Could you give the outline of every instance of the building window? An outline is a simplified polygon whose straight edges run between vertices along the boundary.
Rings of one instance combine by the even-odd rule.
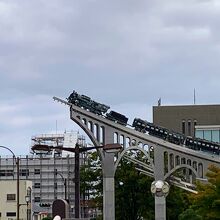
[[[220,130],[212,130],[212,141],[216,142],[220,142]]]
[[[16,216],[16,212],[7,212],[6,215],[8,217],[12,217]]]
[[[191,136],[192,136],[191,133],[191,120],[188,120],[188,135]]]
[[[185,136],[185,120],[183,120],[182,123],[182,132]]]
[[[211,141],[212,140],[211,135],[211,130],[204,130],[204,139]]]
[[[40,188],[40,183],[35,183],[34,186],[34,188]]]
[[[203,130],[196,130],[195,132],[195,136],[198,138],[204,139],[204,137]]]
[[[20,176],[29,176],[29,170],[27,169],[21,169],[20,172]]]
[[[35,169],[34,172],[34,174],[40,174],[40,169]]]
[[[15,201],[16,195],[14,194],[7,194],[7,201]]]
[[[220,142],[220,130],[216,129],[203,129],[199,128],[201,129],[196,129],[195,134],[196,137],[198,138],[205,139],[209,141],[218,142]]]
[[[5,176],[6,174],[5,175],[5,170],[0,170],[0,176]]]
[[[13,176],[14,174],[13,170],[6,170],[6,176]]]
[[[34,200],[34,202],[40,202],[40,197],[35,197]]]
[[[0,176],[13,176],[13,170],[0,170]]]
[[[194,120],[193,124],[194,122],[193,127],[193,136],[195,136],[195,128],[197,124],[197,120]]]
[[[194,120],[194,129],[197,124],[197,120]]]

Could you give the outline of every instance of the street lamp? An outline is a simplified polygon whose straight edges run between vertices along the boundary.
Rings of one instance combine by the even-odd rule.
[[[60,175],[60,177],[61,177],[64,184],[64,190],[65,196],[65,200],[67,200],[67,187],[66,178],[62,177],[64,176],[56,170],[55,173],[55,175]]]
[[[30,220],[31,212],[31,208],[30,204],[31,206],[31,201],[32,191],[31,187],[28,187],[27,192],[27,196],[26,194],[25,199],[27,207],[27,220]]]
[[[122,146],[121,145],[116,143],[103,145],[99,146],[95,146],[84,148],[80,148],[80,145],[77,143],[75,146],[75,148],[66,147],[62,147],[56,146],[57,147],[52,146],[39,144],[35,144],[32,148],[33,151],[38,150],[46,151],[50,151],[54,149],[59,150],[63,150],[75,153],[75,218],[79,218],[80,214],[80,170],[80,164],[79,157],[80,153],[95,149],[102,149],[107,153],[111,153],[120,151],[122,148]]]
[[[19,210],[20,205],[19,202],[19,192],[20,194],[19,189],[19,180],[20,176],[19,165],[19,157],[16,158],[16,157],[13,151],[9,148],[4,146],[0,146],[0,148],[6,149],[11,152],[13,156],[13,161],[14,159],[16,164],[17,170],[17,220],[19,220],[19,216],[20,218],[19,213],[20,215]]]
[[[165,220],[166,218],[166,202],[165,197],[168,195],[169,191],[170,188],[168,183],[165,181],[159,180],[155,180],[157,181],[153,181],[151,185],[151,192],[155,197],[155,219],[162,220],[162,219]]]
[[[25,200],[27,205],[27,220],[29,220],[29,211],[28,207],[30,202],[30,196],[25,196]]]

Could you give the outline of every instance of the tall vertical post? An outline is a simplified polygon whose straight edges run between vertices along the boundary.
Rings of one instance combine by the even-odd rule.
[[[155,197],[155,220],[166,220],[166,200],[165,196],[160,197],[156,196]]]
[[[67,200],[67,182],[65,177],[64,180],[64,188],[65,192],[64,190],[65,194],[65,200]]]
[[[75,149],[75,218],[79,218],[80,216],[80,174],[79,169],[80,165],[79,156],[80,151],[79,150],[79,146],[80,145],[76,144]]]
[[[163,180],[164,178],[164,154],[160,147],[159,146],[155,146],[154,149],[154,165],[155,181],[159,180]],[[155,195],[155,220],[166,220],[166,200],[165,196],[163,196],[159,197]]]
[[[19,184],[20,173],[19,170],[19,158],[18,156],[16,160],[17,172],[17,220],[19,220],[20,216],[19,209],[20,204],[19,203],[19,193],[20,195]]]
[[[114,167],[114,153],[105,153],[104,158],[102,161],[103,165],[103,219],[106,220],[115,220],[115,187],[114,176],[115,172]]]
[[[29,212],[28,205],[28,201],[27,203],[27,208],[26,212],[27,210],[26,216],[27,220],[29,220],[29,214],[28,210]]]

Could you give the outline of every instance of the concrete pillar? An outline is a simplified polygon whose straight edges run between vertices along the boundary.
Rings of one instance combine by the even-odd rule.
[[[103,203],[103,219],[106,220],[114,220],[115,218],[115,194],[114,181],[114,177],[104,177],[103,180]]]
[[[166,220],[166,200],[165,196],[159,197],[155,196],[155,220]]]
[[[104,159],[102,160],[103,182],[103,220],[115,220],[115,188],[114,177],[115,173],[114,166],[114,153],[104,153]]]
[[[155,181],[162,180],[164,180],[164,153],[160,148],[160,146],[155,146],[154,149],[154,165]],[[155,220],[166,220],[166,200],[165,196],[159,196],[155,195]]]

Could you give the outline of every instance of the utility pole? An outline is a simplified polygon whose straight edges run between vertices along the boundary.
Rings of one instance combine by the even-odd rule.
[[[75,218],[79,218],[80,214],[80,171],[79,169],[80,167],[79,162],[80,164],[79,157],[79,152],[80,154],[79,146],[77,143],[75,146]]]
[[[17,172],[17,220],[19,220],[20,215],[19,210],[20,205],[19,202],[19,195],[20,193],[19,186],[20,188],[19,183],[20,174],[19,169],[19,158],[18,156],[16,160]]]

